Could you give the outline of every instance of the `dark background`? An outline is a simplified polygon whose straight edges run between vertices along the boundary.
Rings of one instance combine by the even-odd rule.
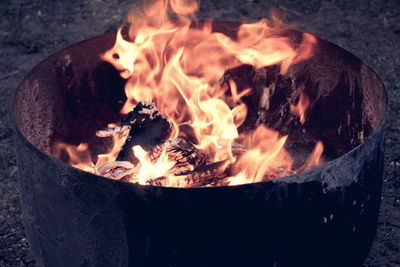
[[[382,78],[389,93],[390,107],[385,159],[385,170],[380,214],[377,235],[365,266],[400,266],[400,179],[399,175],[400,163],[400,134],[399,107],[400,65],[400,1],[352,1],[336,0],[328,1],[278,0],[274,1],[240,0],[202,0],[198,19],[210,18],[226,21],[255,21],[269,15],[269,9],[273,8],[286,15],[286,21],[289,27],[306,31],[337,44],[353,53],[373,68]],[[52,1],[38,0],[2,0],[0,4],[0,189],[0,266],[36,266],[24,234],[19,203],[16,162],[14,153],[13,134],[10,112],[10,103],[14,90],[30,69],[47,56],[78,41],[108,32],[115,31],[124,19],[126,14],[132,6],[132,1],[120,0],[72,0],[68,1],[56,0]],[[136,1],[138,6],[142,1]]]

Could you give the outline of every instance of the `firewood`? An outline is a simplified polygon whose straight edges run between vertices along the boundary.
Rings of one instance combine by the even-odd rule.
[[[175,175],[177,179],[173,179],[174,186],[185,185],[190,187],[221,184],[229,173],[229,167],[222,171],[221,166],[227,163],[223,161],[208,164],[206,154],[195,147],[197,141],[190,129],[190,125],[182,124],[182,128],[187,129],[180,132],[181,136],[173,140],[167,140],[170,135],[172,127],[168,120],[162,116],[153,103],[147,105],[141,101],[132,111],[127,114],[122,124],[112,128],[97,132],[96,135],[100,137],[105,137],[122,133],[129,130],[129,133],[125,142],[115,161],[107,163],[97,169],[97,173],[104,176],[114,179],[122,179],[132,177],[137,173],[139,160],[133,154],[132,148],[137,145],[141,146],[148,154],[151,160],[155,163],[164,151],[170,161],[174,161],[176,163],[169,172]],[[147,184],[161,186],[169,185],[166,177],[158,177],[160,178],[151,179],[146,182]],[[239,155],[248,149],[242,145],[237,143],[232,143],[232,151],[234,155]]]
[[[173,182],[174,186],[179,186],[179,184],[183,184],[187,187],[192,187],[210,185],[221,185],[224,179],[229,176],[230,168],[229,166],[222,171],[219,169],[228,162],[225,160],[205,165],[199,166],[193,170],[175,173],[176,178]],[[160,177],[148,180],[146,183],[149,185],[160,186],[164,186],[168,185],[167,177]]]
[[[132,111],[127,114],[125,119],[121,126],[129,126],[130,130],[127,138],[117,158],[117,161],[126,161],[137,162],[133,156],[132,148],[137,145],[141,146],[145,151],[149,151],[156,146],[167,140],[171,133],[172,127],[168,120],[161,115],[153,102],[148,105],[141,101]]]
[[[185,139],[186,138],[181,137],[173,140],[167,141],[161,144],[154,147],[151,151],[150,157],[151,157],[153,161],[156,161],[161,154],[164,149],[165,149],[169,159],[170,160],[177,162],[177,164],[181,164],[188,163],[194,166],[204,165],[206,162],[206,155],[200,151],[190,142]]]
[[[200,166],[192,171],[187,172],[182,174],[186,175],[185,181],[188,183],[187,187],[193,187],[211,185],[222,185],[223,180],[229,175],[230,171],[230,165],[221,171],[221,167],[227,164],[227,159],[222,161],[216,162],[202,166]]]

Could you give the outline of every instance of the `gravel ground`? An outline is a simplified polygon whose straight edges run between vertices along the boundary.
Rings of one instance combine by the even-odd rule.
[[[202,0],[199,18],[212,18],[216,20],[235,21],[241,20],[254,21],[269,15],[270,8],[274,8],[280,12],[286,14],[286,21],[290,27],[310,32],[322,38],[337,44],[355,54],[377,71],[382,78],[389,93],[391,110],[388,117],[389,125],[387,137],[383,191],[380,215],[377,235],[365,266],[400,266],[400,133],[399,106],[400,66],[400,4],[399,0],[377,1],[347,1],[343,0],[321,1],[282,0],[278,1],[244,0],[218,1]],[[122,21],[132,5],[132,1],[120,0],[72,0],[68,1],[20,0],[2,0],[0,4],[1,19],[0,24],[0,192],[0,266],[36,266],[27,242],[21,222],[17,178],[17,168],[14,154],[13,135],[10,113],[10,103],[13,92],[28,71],[41,60],[60,49],[81,40],[115,30]]]

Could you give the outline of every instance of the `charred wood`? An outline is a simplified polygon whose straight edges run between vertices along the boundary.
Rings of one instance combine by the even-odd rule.
[[[153,161],[157,160],[161,154],[164,149],[170,160],[177,162],[177,164],[183,164],[187,163],[195,166],[204,165],[206,162],[206,155],[200,151],[190,142],[185,139],[186,138],[181,137],[170,141],[167,141],[161,144],[154,147],[151,151],[151,157]]]
[[[132,150],[133,146],[140,145],[144,150],[148,151],[167,140],[170,135],[172,127],[166,118],[164,118],[152,102],[148,105],[141,101],[132,111],[127,114],[125,119],[121,126],[122,127],[131,127],[127,138],[117,158],[118,161],[129,161],[136,162]]]
[[[139,161],[134,155],[132,149],[134,146],[138,145],[148,152],[151,161],[155,163],[160,157],[163,151],[169,160],[175,162],[175,165],[170,169],[169,174],[174,175],[173,182],[175,186],[184,185],[191,187],[210,185],[222,185],[225,178],[229,176],[230,168],[221,168],[227,164],[227,160],[223,161],[210,163],[205,152],[196,148],[197,141],[194,134],[191,130],[191,126],[187,123],[180,125],[180,137],[173,140],[167,140],[171,133],[172,127],[168,120],[162,116],[153,103],[147,104],[140,102],[132,111],[127,114],[123,122],[116,127],[97,132],[96,135],[100,137],[106,137],[124,133],[129,132],[125,142],[117,157],[116,161],[109,162],[101,166],[96,170],[98,174],[117,180],[123,179],[133,180],[139,169],[138,166]],[[160,177],[146,181],[148,185],[167,186],[170,182],[167,177]],[[234,155],[238,156],[247,150],[247,147],[234,142],[231,147]]]
[[[227,164],[227,160],[216,162],[207,165],[201,166],[197,168],[192,171],[185,173],[186,177],[185,179],[188,184],[187,187],[193,187],[210,185],[214,186],[219,185],[224,185],[224,181],[230,174],[231,167],[229,164],[226,168],[222,168]]]

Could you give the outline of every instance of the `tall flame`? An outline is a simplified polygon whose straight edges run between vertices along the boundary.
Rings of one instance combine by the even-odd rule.
[[[290,172],[293,161],[288,153],[284,148],[287,137],[288,136],[280,137],[278,132],[267,128],[261,124],[256,129],[253,134],[244,136],[244,144],[250,149],[243,154],[242,154],[235,165],[235,170],[237,174],[229,179],[231,185],[240,184],[250,182],[258,182],[263,180],[266,175],[276,178],[289,174]],[[274,173],[279,170],[280,173]]]
[[[179,123],[189,123],[193,130],[197,141],[196,148],[206,152],[208,162],[226,161],[230,164],[235,164],[235,175],[229,178],[230,184],[261,181],[268,171],[280,170],[279,177],[290,172],[292,160],[284,148],[286,137],[280,137],[278,133],[261,125],[253,132],[239,135],[238,128],[246,118],[247,108],[241,99],[250,89],[238,93],[234,81],[229,81],[231,97],[227,102],[224,95],[227,88],[218,83],[226,70],[246,63],[257,68],[280,64],[282,74],[292,64],[310,57],[316,40],[312,35],[304,34],[300,44],[294,45],[288,37],[279,36],[274,29],[268,26],[267,20],[263,19],[256,23],[243,24],[239,27],[236,38],[233,39],[221,33],[213,32],[211,23],[203,23],[193,27],[194,14],[199,8],[197,1],[173,0],[156,0],[143,7],[142,12],[131,13],[124,25],[119,28],[114,47],[103,54],[102,58],[112,64],[127,81],[125,89],[127,100],[121,111],[123,115],[132,110],[139,101],[154,102],[160,111],[174,126],[172,138],[179,136]],[[141,166],[137,175],[139,183],[145,183],[147,179],[157,176],[166,176],[173,165],[164,154],[157,162],[152,161],[140,147],[134,147],[134,154],[138,157]],[[232,153],[232,147],[238,138],[243,141],[248,150],[238,158]],[[107,156],[99,156],[98,164],[113,160],[122,143],[118,143]],[[293,112],[300,113],[300,107],[292,107]],[[123,28],[128,25],[129,29],[127,33],[123,33]],[[304,120],[303,112],[299,119]],[[173,20],[169,12],[174,13]]]

